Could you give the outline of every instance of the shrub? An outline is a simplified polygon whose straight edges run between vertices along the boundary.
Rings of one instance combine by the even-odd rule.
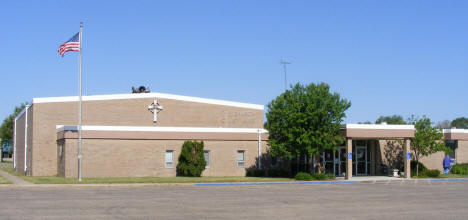
[[[317,180],[324,180],[328,179],[328,176],[325,174],[321,173],[317,173],[313,175],[313,178]]]
[[[185,141],[182,147],[182,149],[178,159],[177,170],[177,175],[187,176],[200,177],[206,165],[206,162],[204,158],[204,144],[202,140],[202,142],[192,141]]]
[[[312,180],[312,176],[308,173],[302,172],[300,172],[296,174],[295,179],[298,180]]]
[[[422,176],[433,177],[431,178],[439,177],[441,173],[440,170],[434,169],[432,170],[426,170],[422,172]]]
[[[417,162],[413,160],[412,160],[410,164],[411,172],[411,176],[415,176],[416,174],[416,166]],[[422,173],[428,169],[420,162],[419,163],[419,164],[418,168],[419,172],[420,177]]]
[[[330,173],[329,173],[327,174],[326,175],[327,179],[334,180],[336,179],[335,175]]]
[[[265,176],[265,170],[262,169],[250,168],[246,170],[246,176],[251,177],[261,177]]]
[[[267,171],[267,176],[272,177],[290,177],[289,174],[288,170],[280,168],[272,168]]]
[[[455,174],[468,175],[468,163],[463,163],[465,164],[458,164],[454,165],[451,169],[451,173]]]

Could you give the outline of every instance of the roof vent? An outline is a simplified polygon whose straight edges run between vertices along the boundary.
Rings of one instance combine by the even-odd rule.
[[[150,91],[149,87],[141,86],[137,88],[132,87],[132,93],[149,93]]]

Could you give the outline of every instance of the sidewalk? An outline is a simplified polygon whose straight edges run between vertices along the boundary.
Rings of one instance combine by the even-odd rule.
[[[0,170],[0,176],[2,176],[9,180],[14,185],[24,186],[35,185],[31,183],[23,180],[22,179],[12,175],[2,170]],[[4,184],[7,185],[12,185],[10,184]]]

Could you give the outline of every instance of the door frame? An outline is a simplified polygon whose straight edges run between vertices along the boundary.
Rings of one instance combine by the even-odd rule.
[[[368,174],[368,159],[367,155],[368,151],[367,146],[367,140],[366,142],[366,146],[355,146],[356,151],[356,155],[354,159],[354,163],[355,173],[356,176],[367,176]],[[364,150],[364,162],[361,161],[360,163],[364,163],[365,165],[365,172],[363,173],[358,173],[358,162],[357,153],[358,149]]]

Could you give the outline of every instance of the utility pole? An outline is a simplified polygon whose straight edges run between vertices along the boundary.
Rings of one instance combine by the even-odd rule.
[[[284,75],[284,82],[285,92],[287,89],[287,76],[286,65],[291,64],[290,62],[285,61],[281,58],[280,64],[283,65]]]

